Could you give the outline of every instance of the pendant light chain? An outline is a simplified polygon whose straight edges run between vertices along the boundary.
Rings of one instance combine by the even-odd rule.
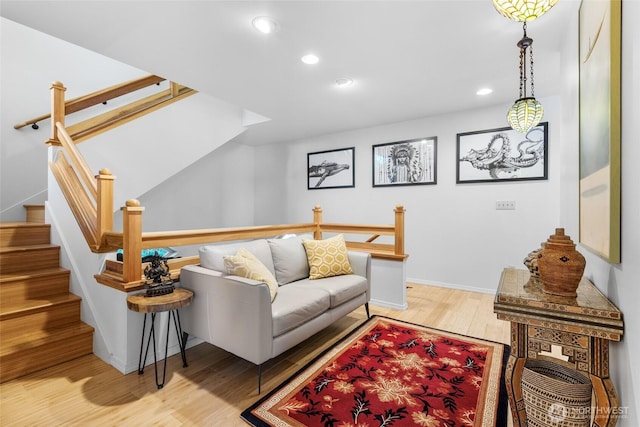
[[[533,48],[532,43],[529,47],[530,63],[530,69],[531,89],[531,97],[535,98],[534,89],[534,65],[533,52]]]
[[[525,48],[521,48],[519,58],[519,84],[520,84],[519,91],[519,98],[522,98],[526,96],[526,90],[525,83],[526,79],[524,67],[525,57]]]

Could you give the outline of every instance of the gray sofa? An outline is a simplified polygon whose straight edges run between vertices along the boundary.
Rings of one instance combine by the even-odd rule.
[[[363,304],[369,318],[371,258],[369,253],[349,251],[348,256],[353,274],[343,275],[310,280],[308,263],[301,237],[293,236],[285,239],[261,239],[245,242],[204,246],[200,248],[200,265],[183,266],[180,277],[181,287],[194,291],[194,298],[191,305],[181,310],[184,342],[190,334],[258,365],[258,394],[260,390],[262,364],[296,345]],[[224,255],[234,255],[240,248],[244,248],[256,256],[270,271],[278,282],[277,293],[272,303],[268,286],[263,282],[226,274]]]

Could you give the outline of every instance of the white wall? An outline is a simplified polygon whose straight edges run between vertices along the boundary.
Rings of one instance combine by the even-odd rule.
[[[177,230],[243,226],[254,224],[254,212],[256,208],[254,171],[256,167],[253,147],[229,142],[212,153],[202,158],[192,166],[180,172],[139,197],[140,202],[146,209],[143,218],[143,231],[161,231],[169,229]]]
[[[549,121],[549,179],[544,181],[456,184],[456,133],[504,127],[507,105],[426,118],[298,141],[287,145],[286,151],[281,147],[258,147],[256,157],[271,165],[282,165],[286,170],[286,177],[279,173],[268,179],[264,173],[257,172],[262,178],[257,183],[257,194],[274,193],[271,189],[286,188],[285,194],[273,196],[287,206],[286,222],[309,222],[312,218],[311,208],[319,204],[324,210],[324,221],[353,223],[392,224],[394,220],[393,210],[398,203],[405,207],[405,250],[410,255],[406,265],[408,281],[492,292],[496,290],[502,268],[509,266],[524,267],[521,261],[559,226],[559,216],[562,132],[558,97],[540,100],[545,108],[545,121]],[[437,185],[372,188],[372,145],[430,136],[437,136]],[[355,146],[355,188],[307,190],[307,152]],[[496,211],[495,200],[515,200],[515,211]],[[256,213],[258,223],[268,222],[260,216],[271,217],[280,214],[281,207],[274,203],[275,212],[265,209]]]
[[[60,81],[68,87],[65,96],[69,99],[147,74],[139,70],[0,17],[0,48],[3,58],[0,62],[0,150],[0,217],[3,221],[24,220],[23,203],[41,203],[46,200],[47,184],[47,150],[44,142],[50,135],[50,120],[39,122],[40,130],[34,130],[29,126],[19,130],[13,129],[14,125],[50,112],[50,87],[53,81]]]
[[[640,313],[637,308],[637,303],[640,299],[640,288],[638,284],[640,272],[640,225],[638,220],[640,209],[640,171],[634,160],[640,156],[640,126],[638,120],[640,113],[637,100],[640,96],[640,84],[638,77],[640,70],[640,31],[633,17],[640,16],[640,2],[624,1],[623,5],[622,78],[622,165],[622,263],[611,265],[579,244],[578,249],[587,259],[585,274],[622,312],[625,325],[623,342],[610,344],[611,369],[610,374],[619,396],[622,414],[618,426],[640,426],[640,380],[635,355],[640,354]],[[560,213],[563,222],[569,224],[571,229],[577,231],[579,227],[578,166],[578,127],[579,113],[578,101],[577,60],[578,56],[577,43],[567,42],[563,51],[564,88],[562,108],[563,112],[563,127],[567,144],[563,145],[563,158],[570,160],[565,162],[562,172]],[[570,33],[578,34],[577,21],[568,23]]]

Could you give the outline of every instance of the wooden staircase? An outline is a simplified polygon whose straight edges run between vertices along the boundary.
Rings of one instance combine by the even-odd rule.
[[[43,207],[27,206],[27,222],[0,223],[0,383],[91,353],[94,329],[80,320],[81,298],[69,292],[70,271],[59,267],[60,246],[50,245],[50,225],[44,223]]]

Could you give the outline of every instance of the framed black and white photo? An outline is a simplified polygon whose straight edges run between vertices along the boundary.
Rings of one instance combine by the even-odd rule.
[[[381,144],[373,146],[373,187],[392,186],[437,184],[437,137],[427,137],[410,140]]]
[[[308,189],[319,189],[355,187],[354,161],[355,157],[355,147],[320,152],[308,153],[307,157],[308,175]]]
[[[456,183],[469,183],[524,180],[546,180],[548,172],[548,123],[544,122],[533,128],[525,135],[508,127],[457,134],[457,174]]]

